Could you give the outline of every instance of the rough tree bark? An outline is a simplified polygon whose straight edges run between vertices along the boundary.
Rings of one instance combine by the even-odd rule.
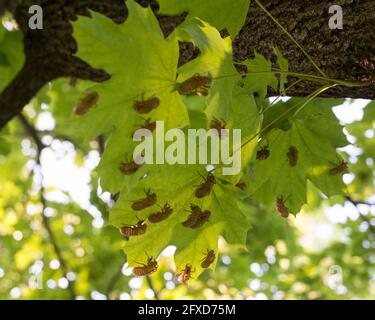
[[[123,0],[4,0],[0,0],[0,15],[5,10],[11,11],[24,35],[25,65],[16,77],[0,95],[0,130],[10,120],[21,111],[24,106],[46,83],[60,77],[72,77],[100,82],[108,80],[111,76],[103,70],[96,70],[75,56],[77,45],[72,35],[71,21],[77,19],[77,15],[89,15],[88,9],[105,14],[119,24],[124,22],[127,16],[127,10]],[[316,0],[295,1],[291,0],[263,0],[262,3],[299,42],[313,58],[320,68],[334,79],[363,81],[370,85],[354,88],[338,87],[325,93],[325,96],[375,99],[375,0],[337,0],[333,3]],[[291,70],[301,72],[316,74],[316,71],[299,49],[294,46],[285,34],[252,2],[247,17],[247,22],[234,42],[234,59],[239,61],[252,57],[254,49],[271,59],[273,47],[278,46],[289,60]],[[28,8],[34,4],[40,4],[44,10],[44,30],[30,30],[27,25],[29,17]],[[329,17],[328,7],[333,4],[342,5],[344,14],[344,30],[330,30],[328,26]],[[175,17],[157,17],[166,36],[184,19],[185,15]],[[303,82],[288,92],[292,96],[306,96],[317,87],[313,83]],[[181,64],[198,54],[191,46],[183,45],[181,49]],[[154,0],[138,0],[143,6],[151,5],[156,13],[159,8]]]

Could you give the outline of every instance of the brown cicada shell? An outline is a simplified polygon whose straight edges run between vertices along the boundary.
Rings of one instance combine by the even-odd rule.
[[[143,266],[139,267],[134,267],[133,270],[133,275],[138,276],[144,276],[149,275],[157,271],[158,267],[158,265],[157,261],[152,258],[154,257],[149,257],[148,260],[147,264],[140,264]]]
[[[141,235],[146,233],[147,226],[142,219],[137,224],[133,225],[126,225],[121,227],[120,229],[120,233],[124,236],[129,237]]]
[[[141,129],[146,129],[152,132],[154,132],[156,128],[156,122],[151,122],[151,119],[147,119],[143,125],[142,125]]]
[[[134,201],[132,205],[132,209],[136,211],[139,211],[152,206],[153,205],[157,202],[157,195],[154,193],[152,193],[151,194],[150,189],[146,192],[146,197],[138,200]]]
[[[225,137],[225,131],[221,131],[226,129],[226,124],[225,120],[222,119],[221,121],[215,118],[214,117],[212,121],[211,119],[210,127],[211,129],[215,129],[216,130],[219,137],[221,139]]]
[[[153,223],[157,223],[167,219],[171,214],[172,214],[173,210],[168,203],[165,203],[164,208],[160,207],[161,210],[155,213],[151,214],[148,218],[149,222]]]
[[[143,135],[138,135],[140,134],[136,131],[143,129],[150,131],[152,134],[155,131],[156,127],[156,122],[151,122],[151,119],[147,119],[147,121],[146,119],[143,125],[142,125],[132,133],[132,137],[140,137]]]
[[[120,168],[121,172],[125,175],[129,175],[128,176],[133,174],[143,165],[138,164],[133,160],[130,162],[125,162],[121,163]]]
[[[201,266],[203,268],[207,268],[215,261],[216,257],[214,250],[211,250],[207,249],[207,253],[203,260],[202,259]]]
[[[342,160],[341,161],[336,167],[335,167],[331,169],[330,170],[329,172],[331,176],[335,176],[342,173],[346,172],[348,169],[348,163],[346,161]]]
[[[282,196],[281,196],[277,198],[276,203],[276,208],[280,215],[284,218],[288,218],[289,214],[289,210],[288,209],[285,205],[285,201]]]
[[[242,190],[243,191],[245,191],[247,187],[246,183],[241,181],[237,183],[236,186],[238,188]]]
[[[191,214],[189,215],[187,220],[182,223],[184,227],[187,227],[192,229],[196,229],[200,227],[209,220],[211,213],[209,210],[202,211],[202,210],[199,206],[192,204],[191,205]]]
[[[289,148],[287,154],[288,160],[289,158],[289,163],[291,167],[295,167],[297,165],[298,159],[298,151],[296,147],[292,146],[290,147]]]
[[[160,103],[160,99],[156,97],[153,97],[147,100],[139,101],[137,101],[135,102],[133,107],[136,112],[140,114],[146,114],[159,107]]]
[[[87,113],[90,109],[96,105],[99,99],[99,95],[98,93],[94,91],[95,92],[88,93],[85,98],[84,98],[76,105],[75,110],[74,112],[78,115],[83,115]]]
[[[192,268],[188,263],[184,268],[181,273],[178,274],[178,281],[181,283],[185,283],[191,279],[192,277],[191,275],[193,271],[192,272]]]
[[[183,95],[190,95],[195,94],[199,96],[207,96],[208,94],[208,90],[210,89],[211,83],[212,80],[210,76],[201,76],[198,74],[196,74],[179,85],[179,93]]]
[[[261,147],[261,149],[257,151],[256,155],[256,159],[259,160],[264,160],[268,159],[268,158],[270,155],[269,145],[268,144],[266,145]]]
[[[204,182],[197,188],[195,192],[195,196],[198,198],[202,198],[209,195],[210,194],[212,190],[214,185],[216,184],[216,180],[213,174],[211,173],[210,173],[206,176],[208,177],[202,177],[204,178]]]

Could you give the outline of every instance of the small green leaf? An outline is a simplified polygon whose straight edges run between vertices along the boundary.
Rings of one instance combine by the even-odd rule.
[[[281,52],[279,48],[275,47],[277,48],[274,48],[274,52],[277,58],[277,62],[279,66],[281,72],[279,75],[279,88],[282,95],[284,95],[286,94],[285,89],[285,83],[286,85],[288,81],[287,78],[288,77],[287,73],[282,73],[284,72],[288,72],[289,70],[289,64],[287,59],[285,59]]]
[[[262,55],[256,52],[255,53],[255,57],[253,59],[249,59],[240,63],[247,67],[248,74],[244,80],[245,88],[253,92],[257,92],[261,97],[265,97],[267,95],[268,85],[276,90],[278,82],[274,72],[272,72],[272,63],[269,61]]]
[[[234,67],[232,53],[232,44],[229,37],[222,39],[219,32],[214,28],[201,20],[193,19],[191,23],[183,27],[183,31],[187,33],[190,37],[192,42],[200,49],[202,55],[182,66],[178,71],[179,75],[178,82],[182,82],[191,77],[197,74],[204,76],[210,76],[213,80],[213,84],[209,90],[209,94],[206,100],[207,106],[206,111],[207,117],[210,121],[214,117],[219,118],[228,119],[232,102],[232,94],[235,84],[238,80],[238,73]]]
[[[197,0],[187,0],[183,1],[169,0],[158,0],[160,7],[159,13],[165,15],[177,15],[187,11],[190,17],[197,17],[208,22],[209,23],[219,30],[227,29],[233,39],[237,35],[245,22],[246,16],[249,8],[250,0],[237,0],[235,4],[230,0],[207,0],[203,1]]]
[[[125,130],[118,133],[124,136],[130,135],[135,129],[129,121],[130,118],[135,119],[137,115],[133,109],[134,102],[156,97],[160,99],[160,106],[148,116],[155,120],[162,118],[166,120],[169,127],[179,127],[189,124],[188,114],[184,104],[174,90],[179,52],[177,40],[173,39],[166,40],[153,13],[150,8],[144,9],[133,1],[127,1],[129,16],[125,23],[120,25],[105,17],[93,12],[92,18],[80,17],[74,25],[74,34],[79,46],[78,56],[98,69],[104,69],[111,75],[111,79],[102,84],[93,86],[83,93],[82,98],[90,91],[96,91],[99,95],[98,106],[92,109],[84,117],[74,117],[72,124],[85,138],[94,138],[102,133],[108,133],[114,128],[119,127]],[[92,50],[92,39],[95,39],[95,50]],[[133,75],[143,75],[135,77]]]
[[[254,160],[254,178],[250,184],[250,194],[259,201],[273,207],[277,198],[282,196],[289,211],[295,214],[299,212],[302,206],[306,203],[307,179],[311,180],[320,190],[328,196],[342,193],[344,186],[341,173],[333,177],[329,170],[339,164],[340,159],[335,148],[342,147],[347,144],[342,128],[338,123],[328,120],[323,115],[304,119],[293,119],[291,128],[286,131],[274,128],[266,138],[270,153],[269,157],[264,160]],[[296,165],[291,165],[288,155],[289,147],[294,147],[298,151]]]

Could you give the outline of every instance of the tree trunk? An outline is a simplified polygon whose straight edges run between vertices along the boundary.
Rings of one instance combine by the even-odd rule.
[[[302,46],[306,50],[316,63],[330,78],[343,80],[366,81],[373,86],[354,87],[352,88],[338,87],[325,93],[325,96],[375,99],[375,0],[337,0],[332,2],[328,1],[312,0],[297,1],[291,0],[260,0],[274,16]],[[291,71],[318,74],[313,66],[300,50],[292,42],[258,6],[252,1],[245,25],[234,43],[234,55],[236,60],[242,60],[252,55],[254,49],[270,58],[274,47],[278,46],[288,60]],[[343,29],[330,30],[329,25],[330,16],[329,7],[334,4],[342,6],[344,22]],[[292,96],[306,96],[318,87],[310,82],[304,82],[293,88],[287,93]]]
[[[318,66],[330,77],[335,79],[361,81],[368,86],[350,88],[341,86],[326,92],[324,96],[375,99],[375,0],[338,0],[333,3],[323,3],[319,0],[296,1],[292,0],[263,0],[261,1],[272,14],[294,37],[312,57]],[[78,14],[89,15],[88,8],[105,14],[118,23],[124,22],[128,14],[123,0],[76,0],[0,0],[0,12],[5,8],[13,13],[24,35],[24,44],[27,63],[17,76],[0,95],[0,130],[11,119],[20,112],[25,104],[38,92],[42,85],[59,77],[74,77],[96,81],[106,81],[110,76],[103,70],[96,70],[74,56],[78,47],[72,35],[71,21],[76,19]],[[288,60],[292,71],[313,74],[318,74],[307,58],[259,7],[252,1],[246,23],[239,35],[234,41],[234,59],[239,61],[252,57],[255,50],[271,59],[274,46],[279,47]],[[34,4],[40,4],[44,10],[44,30],[34,31],[28,29],[28,7]],[[331,30],[328,26],[330,15],[328,11],[331,4],[342,5],[344,17],[344,30]],[[164,33],[168,34],[184,19],[185,15],[175,17],[158,17]],[[316,88],[316,84],[304,81],[290,90],[287,95],[296,96],[306,96]],[[193,47],[184,45],[181,50],[182,64],[197,54]],[[143,5],[151,5],[156,13],[158,8],[154,0],[138,0]],[[269,95],[275,94],[270,90]]]

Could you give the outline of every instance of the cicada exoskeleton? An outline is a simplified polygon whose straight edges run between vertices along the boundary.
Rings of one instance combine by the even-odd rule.
[[[99,95],[96,91],[89,93],[76,105],[74,112],[78,115],[83,115],[87,113],[90,109],[96,105],[99,99]]]
[[[144,221],[145,220],[139,220],[137,224],[133,225],[125,225],[120,228],[120,232],[123,236],[128,237],[136,236],[144,234],[146,232],[147,226]]]
[[[242,181],[238,182],[235,186],[243,191],[245,191],[247,187],[246,183]]]
[[[156,260],[152,257],[148,257],[148,261],[147,264],[139,263],[140,264],[143,266],[139,267],[134,267],[133,270],[133,275],[138,276],[144,276],[149,275],[157,271],[158,267],[158,264]]]
[[[288,218],[289,214],[289,210],[288,209],[285,205],[285,199],[284,201],[283,196],[279,196],[276,201],[276,208],[280,215],[284,218]]]
[[[208,209],[203,211],[199,206],[192,204],[190,206],[190,210],[191,214],[189,215],[187,220],[182,223],[184,227],[187,227],[192,229],[196,229],[200,227],[209,220],[211,213]]]
[[[134,109],[137,113],[142,114],[146,114],[159,107],[160,103],[160,99],[156,97],[153,97],[147,100],[137,101],[136,100],[133,106]]]
[[[178,281],[182,283],[185,283],[192,278],[192,275],[191,275],[193,271],[191,265],[187,264],[183,270],[178,274]]]
[[[216,257],[214,250],[211,250],[207,249],[207,253],[203,260],[202,259],[201,266],[203,268],[207,268],[215,261]]]
[[[125,175],[129,175],[128,176],[133,174],[143,165],[137,163],[133,160],[129,162],[125,162],[121,163],[120,167],[120,171]]]
[[[289,158],[289,163],[291,167],[295,167],[297,165],[298,159],[298,151],[296,147],[292,146],[290,147],[289,148],[287,154],[288,160]]]
[[[221,121],[215,118],[211,119],[210,128],[216,130],[219,137],[221,139],[226,137],[226,131],[224,131],[226,128],[226,121],[222,119]]]
[[[187,95],[195,94],[199,96],[206,96],[208,95],[208,91],[211,85],[212,80],[210,76],[202,76],[198,74],[197,74],[192,77],[186,80],[180,84],[178,90],[180,94]]]
[[[132,205],[132,209],[136,211],[139,211],[152,206],[153,205],[157,202],[157,197],[156,193],[151,193],[150,188],[146,193],[146,197],[138,200],[134,201]]]
[[[173,210],[168,203],[165,203],[164,208],[160,207],[161,210],[155,213],[151,214],[148,218],[148,220],[152,223],[157,223],[167,219],[171,214],[172,214]]]
[[[262,146],[261,145],[261,149],[257,151],[256,155],[256,159],[259,160],[267,160],[270,155],[269,144],[267,143],[266,145]]]
[[[216,184],[216,180],[214,175],[211,173],[210,173],[206,176],[208,177],[203,177],[204,181],[196,190],[195,192],[195,196],[198,198],[202,198],[209,195],[210,194],[212,190],[214,185]]]
[[[348,169],[348,163],[346,161],[342,160],[341,161],[337,166],[336,166],[329,171],[330,175],[333,176],[346,172]]]

